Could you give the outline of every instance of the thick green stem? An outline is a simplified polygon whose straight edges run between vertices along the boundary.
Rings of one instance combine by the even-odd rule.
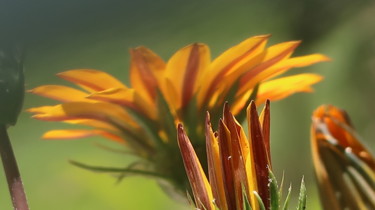
[[[24,189],[20,174],[18,168],[14,153],[12,149],[11,143],[9,138],[7,132],[5,125],[0,125],[0,153],[3,164],[4,169],[8,184],[9,190],[14,208],[14,209],[19,210],[29,210]]]

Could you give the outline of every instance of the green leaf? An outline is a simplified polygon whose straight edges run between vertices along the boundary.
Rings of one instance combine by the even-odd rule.
[[[292,188],[291,184],[288,189],[288,192],[284,202],[283,208],[281,209],[285,210],[288,210],[288,208],[291,192]]]
[[[271,170],[269,170],[269,174],[270,184],[269,182],[270,188],[270,192],[271,210],[278,210],[279,208],[279,201],[280,197],[279,195],[277,181],[274,175]]]
[[[306,208],[306,201],[307,197],[305,184],[304,183],[304,179],[302,178],[300,190],[298,205],[297,210],[305,210]]]
[[[260,210],[266,210],[266,209],[262,200],[259,194],[255,191],[253,192],[258,201],[259,206]]]
[[[252,210],[250,202],[246,194],[246,190],[244,185],[242,185],[242,194],[243,200],[242,198],[243,202],[243,210]]]
[[[279,188],[279,199],[281,199],[283,194],[284,179],[285,177],[284,170],[283,172],[281,182]]]

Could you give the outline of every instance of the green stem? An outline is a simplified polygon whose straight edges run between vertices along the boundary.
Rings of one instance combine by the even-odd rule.
[[[12,149],[11,143],[9,138],[7,132],[5,125],[0,125],[0,153],[3,164],[4,169],[8,184],[9,190],[11,197],[14,209],[21,210],[29,210],[24,189],[20,174],[18,168],[14,153]]]

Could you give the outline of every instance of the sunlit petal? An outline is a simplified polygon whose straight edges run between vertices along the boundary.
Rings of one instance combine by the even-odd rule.
[[[313,74],[299,74],[294,76],[283,77],[279,79],[272,80],[268,82],[263,83],[260,85],[257,97],[257,103],[259,104],[263,103],[268,99],[272,100],[270,101],[279,100],[285,98],[295,93],[302,92],[312,92],[312,85],[317,83],[323,79],[323,77],[319,75]]]
[[[102,130],[50,130],[43,135],[42,138],[48,140],[71,140],[89,137],[96,136],[101,136],[112,140],[120,143],[124,143],[124,139],[118,136],[108,132],[106,132]]]
[[[71,70],[56,74],[60,77],[77,85],[90,92],[99,91],[100,91],[111,88],[126,88],[126,86],[118,80],[112,76],[102,71],[91,69],[79,69],[75,70]]]
[[[88,94],[87,93],[70,87],[58,85],[43,85],[28,91],[28,92],[48,98],[56,100],[62,102],[84,101],[91,101],[85,98]]]
[[[197,80],[204,69],[208,67],[210,60],[210,52],[208,47],[203,44],[197,43],[188,46],[181,49],[171,57],[167,64],[165,75],[172,82],[174,87],[176,88],[177,98],[178,99],[175,103],[175,107],[178,108],[187,104],[197,89],[199,84]]]

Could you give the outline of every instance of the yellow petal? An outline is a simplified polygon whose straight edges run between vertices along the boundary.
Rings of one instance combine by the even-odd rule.
[[[246,89],[253,88],[254,85],[258,83],[269,79],[277,76],[283,73],[284,73],[292,68],[296,68],[308,66],[316,63],[321,62],[329,61],[331,59],[321,54],[313,54],[311,55],[303,56],[286,59],[283,60],[272,66],[266,68],[261,71],[256,72],[254,71],[251,78],[247,75],[249,80],[239,88],[241,89],[237,93],[240,94],[246,90]],[[244,81],[240,82],[244,83]]]
[[[165,69],[166,65],[164,61],[156,54],[147,48],[142,46],[131,50],[130,80],[133,88],[137,90],[138,94],[140,94],[149,103],[154,102],[159,84],[164,73],[163,73]]]
[[[54,106],[39,106],[41,107],[36,107],[30,108],[26,110],[27,112],[34,113],[36,114],[49,112]]]
[[[69,124],[82,125],[89,126],[98,129],[115,132],[120,132],[120,130],[114,126],[107,122],[99,121],[100,120],[84,119],[79,119],[75,120],[68,120],[62,121]]]
[[[226,201],[224,185],[223,180],[223,172],[222,165],[220,157],[218,140],[214,133],[213,133],[210,121],[209,115],[207,112],[206,119],[205,133],[206,139],[206,145],[207,155],[208,169],[209,179],[212,190],[215,200],[215,202],[219,209],[228,209],[227,203]]]
[[[100,91],[111,88],[126,88],[126,86],[118,80],[112,76],[104,72],[98,70],[90,69],[78,69],[76,70],[71,70],[56,74],[59,76],[59,77],[76,84],[86,90],[90,92]]]
[[[254,56],[258,55],[263,51],[267,41],[270,35],[263,35],[261,36],[257,36],[251,37],[237,45],[229,49],[223,53],[213,61],[208,70],[203,73],[199,83],[203,85],[202,86],[198,94],[198,103],[201,107],[205,101],[208,100],[207,97],[210,97],[216,89],[218,84],[222,82],[228,74],[232,74],[232,77],[236,78],[249,68],[251,66],[255,65],[258,61],[256,58],[254,61]]]
[[[267,99],[274,100],[279,100],[298,92],[312,92],[311,84],[312,85],[322,80],[323,78],[322,76],[315,74],[300,74],[298,75],[284,77],[266,82],[260,85],[257,97],[257,104],[264,103]]]
[[[28,92],[48,98],[56,100],[62,102],[83,101],[91,101],[85,98],[88,94],[84,92],[70,87],[58,85],[43,85],[28,91]]]
[[[203,70],[207,68],[210,62],[210,52],[208,47],[204,44],[196,43],[183,48],[176,52],[170,59],[167,64],[165,75],[172,82],[174,87],[176,88],[177,98],[176,104],[174,105],[177,109],[187,104],[196,91],[200,84],[197,82]]]
[[[109,139],[117,142],[124,143],[124,139],[123,139],[118,136],[108,132],[106,132],[102,130],[50,130],[43,135],[42,138],[48,140],[69,140],[83,138],[95,136],[102,136]]]
[[[132,109],[137,111],[146,116],[152,119],[156,119],[157,113],[156,106],[153,104],[149,104],[138,95],[138,90],[132,89],[116,88],[113,88],[98,92],[93,93],[86,98],[112,103],[118,104]]]

